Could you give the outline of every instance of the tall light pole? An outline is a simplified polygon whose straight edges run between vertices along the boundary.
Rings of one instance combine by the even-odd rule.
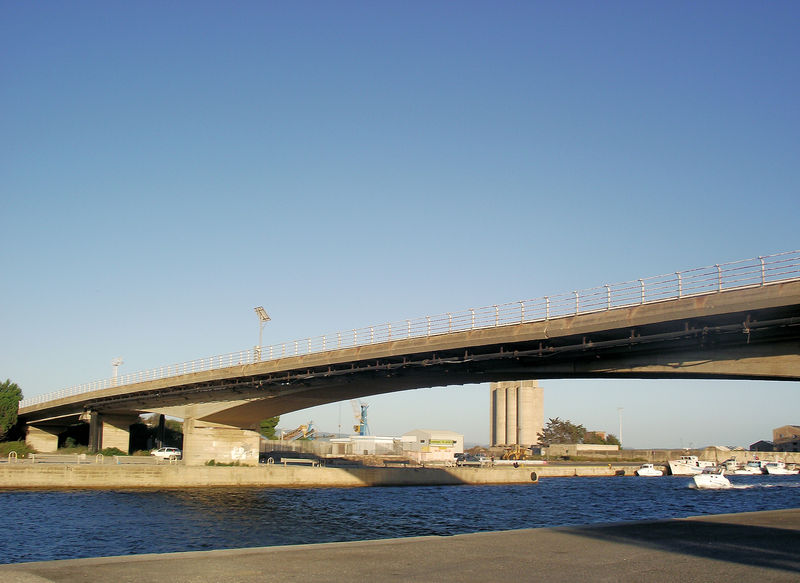
[[[260,362],[261,358],[261,353],[263,332],[263,328],[266,323],[271,319],[265,310],[262,306],[254,307],[254,311],[255,311],[259,319],[259,342],[255,349],[255,360]]]
[[[618,410],[619,422],[619,434],[620,448],[622,448],[623,439],[622,438],[622,415],[623,407],[618,407],[617,410]]]
[[[118,368],[123,362],[122,357],[116,357],[112,359],[111,363],[113,370],[113,386],[117,385],[118,372]]]

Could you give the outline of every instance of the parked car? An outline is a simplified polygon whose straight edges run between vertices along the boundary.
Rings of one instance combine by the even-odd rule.
[[[160,459],[171,460],[178,460],[182,458],[182,453],[180,449],[173,447],[161,447],[161,448],[150,451],[150,455]]]
[[[466,454],[459,454],[456,458],[456,466],[482,466],[482,460],[475,456]]]

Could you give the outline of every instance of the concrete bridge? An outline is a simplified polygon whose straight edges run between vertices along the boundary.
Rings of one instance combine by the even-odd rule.
[[[141,413],[158,413],[184,419],[184,454],[187,463],[196,464],[209,460],[257,463],[259,438],[255,429],[261,419],[314,406],[370,395],[427,387],[534,378],[696,378],[800,380],[800,250],[553,296],[362,328],[139,372],[25,400],[20,405],[20,416],[28,425],[28,442],[40,451],[55,451],[59,432],[79,419],[89,420],[92,446],[128,449],[129,429]]]

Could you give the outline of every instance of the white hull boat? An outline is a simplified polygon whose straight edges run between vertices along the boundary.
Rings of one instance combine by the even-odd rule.
[[[637,476],[650,477],[655,477],[662,476],[663,474],[662,470],[655,469],[654,464],[644,464],[635,472]]]
[[[725,477],[723,469],[716,471],[709,471],[697,474],[692,477],[694,485],[697,489],[727,489],[732,487],[731,482]]]
[[[742,467],[737,469],[732,473],[736,475],[760,475],[766,473],[766,461],[749,461]]]
[[[697,458],[697,456],[680,456],[679,460],[670,460],[669,463],[670,472],[672,475],[691,476],[702,473],[704,469],[716,467],[714,463],[709,461],[702,461]]]
[[[773,462],[768,462],[765,467],[766,471],[769,475],[793,475],[798,474],[799,471],[796,469],[790,469],[786,468],[785,463],[778,461]]]

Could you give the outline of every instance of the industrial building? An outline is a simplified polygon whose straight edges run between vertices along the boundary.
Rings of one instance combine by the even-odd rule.
[[[497,382],[491,383],[490,392],[490,417],[491,421],[490,436],[492,446],[505,446],[518,445],[527,448],[538,443],[538,435],[543,429],[544,423],[543,391],[536,380]]]
[[[401,435],[401,441],[403,453],[409,459],[418,463],[435,462],[452,462],[457,454],[463,453],[463,435],[448,430],[414,430]]]

